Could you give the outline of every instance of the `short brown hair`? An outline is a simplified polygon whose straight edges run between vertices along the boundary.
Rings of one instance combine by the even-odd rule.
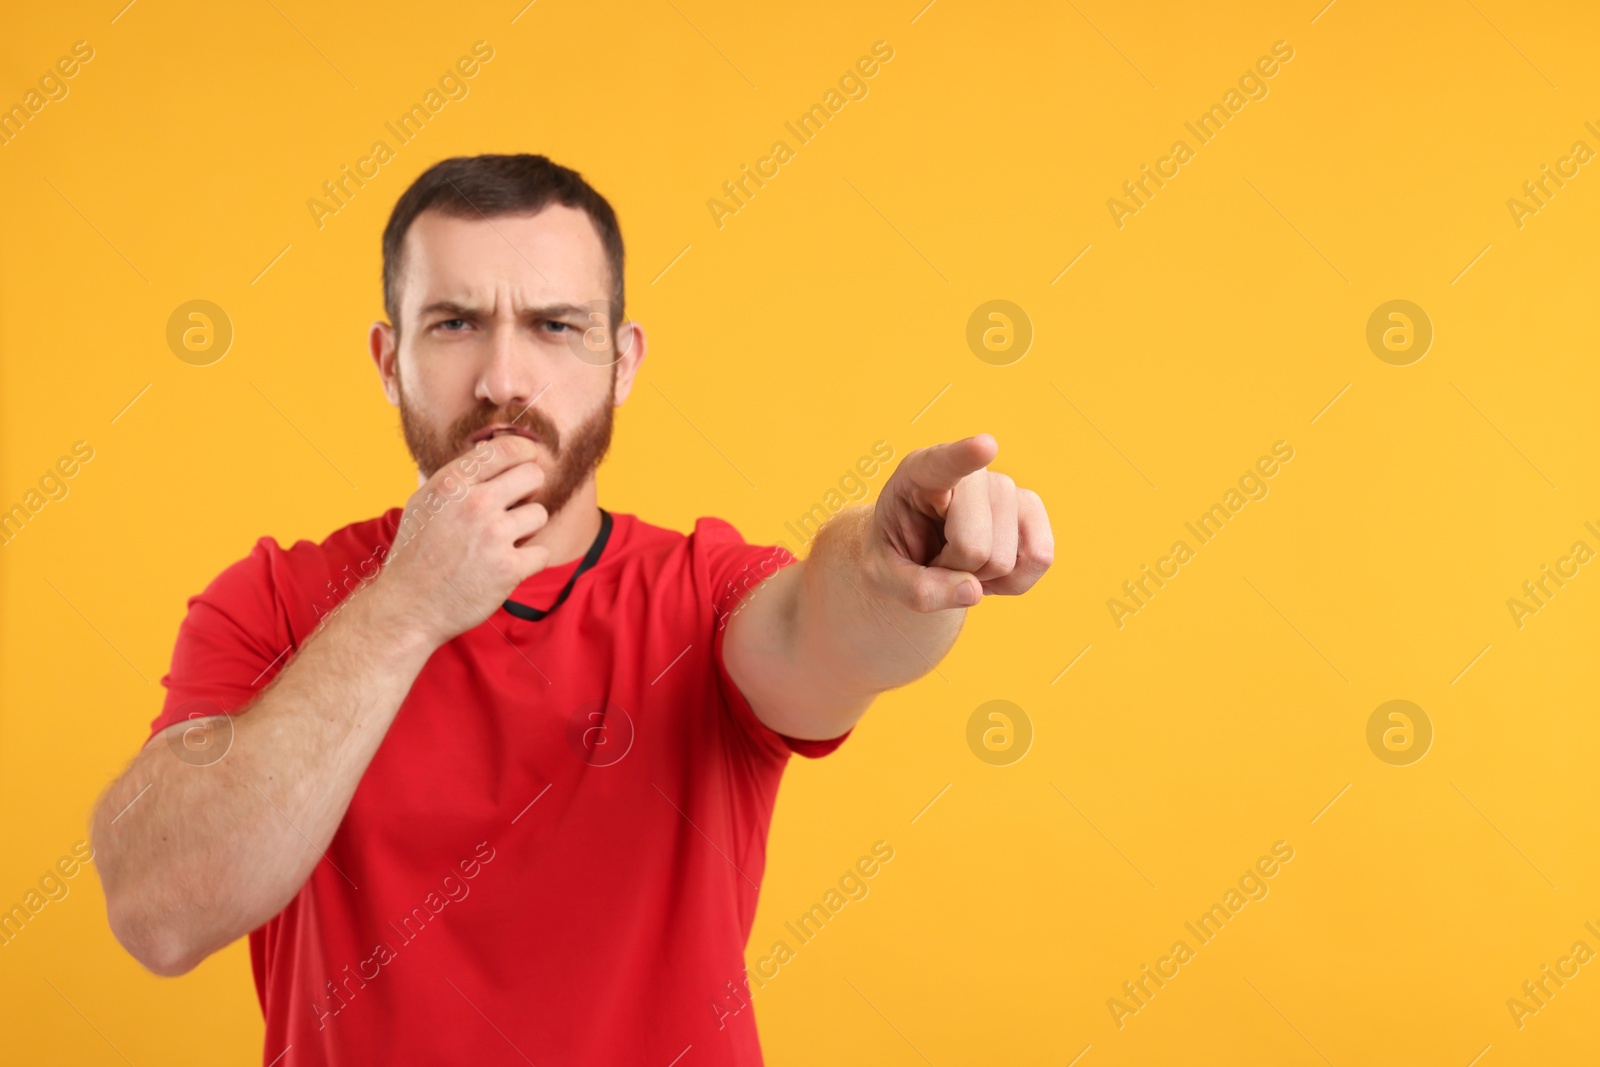
[[[590,218],[602,242],[612,277],[611,322],[613,332],[623,319],[625,301],[623,241],[616,215],[608,202],[575,171],[554,163],[542,154],[485,155],[447,158],[426,169],[398,199],[382,236],[384,310],[398,333],[401,327],[398,305],[405,237],[414,219],[426,209],[459,218],[490,217],[516,213],[535,213],[554,203],[584,211]]]

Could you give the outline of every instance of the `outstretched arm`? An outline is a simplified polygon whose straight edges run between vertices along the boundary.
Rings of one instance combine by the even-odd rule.
[[[954,643],[967,611],[984,594],[1019,595],[1034,585],[1053,561],[1053,539],[1042,499],[1007,476],[986,469],[999,448],[991,435],[983,434],[910,452],[894,471],[874,505],[846,509],[823,526],[807,559],[782,569],[751,592],[729,622],[722,653],[729,673],[763,723],[780,733],[803,740],[838,737],[856,723],[879,692],[902,686],[932,671]]]

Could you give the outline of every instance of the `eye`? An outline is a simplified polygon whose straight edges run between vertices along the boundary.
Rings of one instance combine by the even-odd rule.
[[[560,333],[569,332],[575,328],[567,323],[559,321],[546,321],[542,325],[556,333]]]
[[[456,326],[466,326],[466,320],[458,318],[444,320],[437,324],[434,328],[448,328],[445,332],[459,332],[457,329],[451,328],[453,324]]]

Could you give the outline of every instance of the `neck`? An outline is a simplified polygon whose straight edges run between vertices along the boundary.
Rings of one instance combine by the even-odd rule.
[[[595,476],[591,474],[555,515],[524,544],[546,546],[551,553],[547,566],[556,566],[575,561],[583,557],[598,535],[601,523]]]

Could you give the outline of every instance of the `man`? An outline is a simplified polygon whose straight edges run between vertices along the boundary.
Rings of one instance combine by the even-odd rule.
[[[246,933],[266,1025],[264,1062],[280,1065],[496,1063],[746,1065],[762,1062],[743,967],[777,786],[791,752],[817,758],[839,746],[877,694],[920,678],[945,654],[980,595],[1024,593],[1052,562],[1052,537],[1040,497],[987,468],[998,447],[986,434],[909,453],[871,506],[851,508],[824,525],[804,563],[782,549],[748,545],[726,522],[702,517],[688,536],[598,507],[595,471],[647,351],[644,330],[624,317],[623,243],[612,207],[576,173],[533,154],[449,159],[427,170],[399,200],[383,236],[385,321],[370,328],[370,350],[420,475],[407,506],[287,549],[266,537],[189,602],[150,739],[97,805],[91,828],[114,934],[152,972],[177,976]]]

